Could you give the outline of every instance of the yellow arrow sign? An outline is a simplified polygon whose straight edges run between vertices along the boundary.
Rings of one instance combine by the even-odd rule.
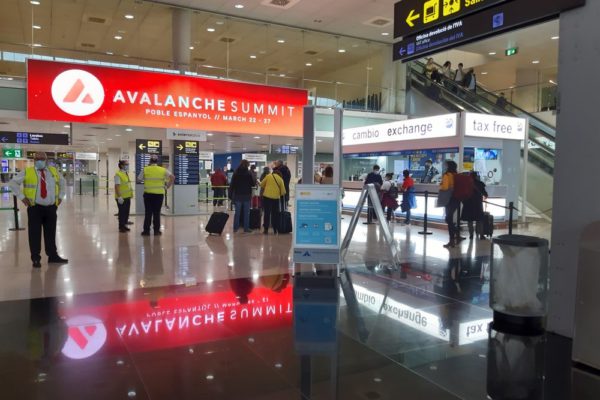
[[[139,146],[140,150],[144,150],[145,147],[147,147],[143,144],[140,144]]]
[[[180,144],[180,145],[177,146],[177,149],[181,151],[182,150],[184,146]]]
[[[415,20],[419,18],[420,18],[420,14],[416,14],[415,16],[415,11],[416,10],[412,9],[409,14],[406,20],[406,22],[410,27],[414,27],[416,25],[412,22]]]

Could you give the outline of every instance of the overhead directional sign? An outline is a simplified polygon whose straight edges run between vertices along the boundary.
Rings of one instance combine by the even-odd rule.
[[[455,47],[460,44],[491,36],[511,30],[523,27],[536,22],[557,16],[563,11],[584,5],[586,0],[514,0],[450,22],[406,37],[394,44],[394,50],[393,59],[407,61],[425,56],[448,48]]]
[[[447,22],[451,20],[461,18],[467,15],[507,1],[508,0],[404,0],[395,4],[394,9],[394,37],[397,38],[416,33]]]
[[[34,133],[28,132],[0,132],[0,144],[21,144],[44,145],[69,145],[69,134]]]

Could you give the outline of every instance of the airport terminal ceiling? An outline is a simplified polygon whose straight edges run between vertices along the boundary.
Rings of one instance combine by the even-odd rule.
[[[392,11],[394,1],[368,2],[355,1],[319,2],[304,0],[294,3],[293,7],[281,10],[257,0],[243,2],[245,8],[235,8],[236,1],[179,2],[180,5],[218,10],[222,15],[199,10],[192,13],[192,32],[190,48],[190,70],[202,74],[263,83],[268,75],[269,84],[298,87],[300,79],[317,79],[334,80],[330,73],[363,62],[373,71],[370,84],[374,85],[381,68],[383,55],[388,53],[392,38]],[[171,68],[173,56],[171,36],[173,7],[153,2],[126,0],[92,1],[44,0],[35,5],[28,1],[6,0],[0,18],[0,47],[2,51],[118,63],[135,64],[159,68]],[[20,76],[24,75],[24,64],[2,62],[1,74]]]

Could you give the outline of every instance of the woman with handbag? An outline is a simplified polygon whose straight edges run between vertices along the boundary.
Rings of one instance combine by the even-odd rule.
[[[410,176],[410,170],[403,170],[403,183],[401,189],[402,194],[401,211],[406,213],[406,217],[404,223],[406,225],[410,225],[411,219],[411,210],[417,207],[415,192],[414,184],[414,180]]]
[[[459,230],[455,222],[455,214],[460,206],[460,201],[453,196],[454,185],[455,177],[457,173],[457,165],[454,161],[448,160],[446,162],[446,168],[442,177],[442,181],[439,188],[438,199],[438,206],[443,206],[445,209],[445,220],[448,226],[449,238],[449,242],[443,246],[446,248],[455,247],[458,242]]]
[[[281,207],[282,197],[286,195],[285,185],[280,173],[276,171],[271,174],[267,175],[260,183],[263,193],[264,221],[264,234],[268,234],[269,229],[272,224],[274,233],[278,234],[278,227],[277,220]]]

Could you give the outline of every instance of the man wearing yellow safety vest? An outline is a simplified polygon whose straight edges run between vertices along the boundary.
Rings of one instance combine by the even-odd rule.
[[[138,181],[143,181],[144,185],[144,198],[145,216],[142,236],[150,236],[150,225],[153,224],[154,235],[161,235],[160,226],[160,214],[164,198],[165,190],[171,187],[174,181],[174,175],[165,168],[157,165],[159,158],[157,155],[152,155],[148,166],[143,169],[138,176]]]
[[[118,164],[119,169],[114,176],[115,190],[115,196],[118,208],[119,232],[127,232],[131,230],[126,226],[127,224],[130,212],[131,199],[133,196],[133,191],[128,174],[129,164],[127,160],[120,160]]]
[[[48,258],[48,263],[68,263],[68,260],[58,256],[56,241],[57,209],[65,195],[65,180],[58,172],[56,168],[47,165],[47,156],[45,152],[36,152],[34,158],[34,167],[28,167],[13,178],[9,184],[14,195],[23,202],[27,208],[28,220],[28,233],[31,258],[34,268],[41,268],[41,239],[43,230],[45,249]],[[20,189],[23,184],[23,190]]]

